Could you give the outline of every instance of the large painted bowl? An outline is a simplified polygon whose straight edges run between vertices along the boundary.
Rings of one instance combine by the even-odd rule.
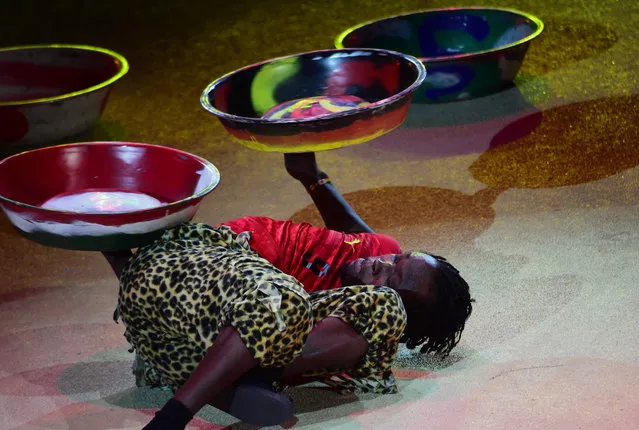
[[[201,103],[205,109],[217,116],[228,132],[243,145],[256,150],[276,152],[299,152],[328,150],[364,142],[386,133],[400,125],[405,118],[414,92],[424,80],[426,72],[421,62],[411,56],[391,51],[372,49],[343,49],[314,51],[274,59],[237,70],[214,81],[202,92]],[[336,110],[317,116],[294,116],[264,117],[275,108],[318,98],[340,100],[346,98],[362,100],[362,104],[344,108],[345,103],[337,102],[328,107]]]
[[[414,101],[424,103],[448,102],[473,98],[492,94],[513,85],[513,80],[518,73],[530,44],[544,30],[542,20],[530,14],[509,9],[473,7],[428,10],[395,16],[360,24],[341,33],[335,41],[336,48],[376,48],[396,50],[419,58],[426,66],[429,73],[420,89],[415,93]]]
[[[76,250],[113,251],[140,247],[160,237],[164,230],[192,219],[202,199],[216,187],[220,179],[219,172],[213,164],[197,156],[175,149],[157,145],[123,142],[90,142],[46,147],[17,154],[0,161],[0,205],[11,222],[26,237],[44,245]]]
[[[0,145],[21,147],[21,145],[37,146],[59,142],[64,139],[85,132],[95,124],[104,109],[112,85],[126,74],[129,68],[127,60],[121,55],[103,48],[79,45],[39,45],[13,47],[0,49]]]

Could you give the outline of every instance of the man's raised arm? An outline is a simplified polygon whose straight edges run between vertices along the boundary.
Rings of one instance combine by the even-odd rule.
[[[348,233],[357,233],[364,232],[373,233],[372,229],[366,224],[340,194],[332,183],[325,172],[321,171],[317,165],[314,152],[306,153],[292,153],[284,155],[286,170],[291,176],[301,182],[309,194],[323,219],[327,228]]]

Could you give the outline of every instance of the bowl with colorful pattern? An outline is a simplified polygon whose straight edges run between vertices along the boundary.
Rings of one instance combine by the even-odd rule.
[[[512,9],[481,7],[455,7],[443,9],[432,9],[388,17],[359,24],[344,31],[335,39],[336,48],[374,48],[395,50],[419,58],[427,68],[428,75],[419,89],[415,92],[414,101],[420,103],[437,103],[470,99],[495,93],[513,85],[513,80],[518,73],[532,41],[542,33],[544,25],[540,19],[530,14]]]
[[[332,49],[302,53],[269,60],[242,68],[216,79],[202,93],[201,104],[208,111],[217,117],[232,137],[249,148],[262,151],[290,153],[328,150],[366,142],[394,129],[404,121],[414,92],[424,80],[426,71],[422,63],[415,58],[396,52],[374,49]]]

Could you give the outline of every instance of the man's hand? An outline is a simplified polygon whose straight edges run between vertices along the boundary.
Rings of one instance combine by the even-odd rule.
[[[312,184],[316,184],[321,179],[329,178],[325,172],[321,171],[317,165],[314,152],[304,153],[284,153],[286,171],[307,189],[327,228],[338,231],[349,233],[355,233],[364,232],[373,233],[372,229],[363,221],[339,193],[332,183],[328,182],[318,187],[309,188]]]
[[[318,168],[314,152],[307,152],[305,153],[285,153],[284,156],[286,170],[291,176],[301,182],[305,187],[316,182],[321,179],[323,172]]]

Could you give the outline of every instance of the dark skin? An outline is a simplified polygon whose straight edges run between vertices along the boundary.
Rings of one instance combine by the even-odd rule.
[[[222,328],[214,344],[208,351],[188,380],[174,395],[174,399],[179,401],[195,414],[207,403],[227,412],[237,380],[257,365],[235,329],[231,326]],[[276,374],[280,381],[287,385],[298,385],[312,381],[301,376],[308,371],[319,369],[336,370],[354,368],[367,351],[368,345],[365,339],[349,325],[338,319],[329,317],[317,324],[308,336],[301,355],[284,369],[277,369]],[[430,274],[438,263],[430,256],[403,253],[359,259],[342,267],[342,285],[383,285],[395,289],[403,299],[415,304],[428,295]],[[374,233],[345,200],[331,183],[327,183],[309,192],[324,221],[327,228],[347,233]],[[286,171],[306,188],[327,176],[318,167],[314,153],[284,154]],[[119,278],[132,253],[128,251],[103,253]]]
[[[226,411],[233,395],[236,380],[257,365],[234,327],[223,327],[216,340],[185,384],[175,393],[174,398],[186,406],[191,412],[196,413],[207,403]],[[366,353],[368,346],[366,340],[349,325],[336,318],[326,318],[314,327],[308,337],[300,357],[284,369],[278,369],[277,374],[280,381],[288,385],[295,385],[311,382],[302,378],[302,374],[315,369],[353,369]],[[428,296],[430,273],[438,263],[430,256],[405,253],[379,256],[356,260],[343,267],[342,281],[344,285],[370,284],[387,286],[399,292],[402,299],[414,303]],[[365,223],[331,183],[327,183],[309,192],[324,221],[327,228],[347,233],[375,233],[372,229]],[[284,154],[286,171],[306,188],[327,176],[318,167],[314,153]],[[128,250],[119,252],[104,252],[118,278],[132,253]]]
[[[341,195],[332,183],[328,183],[320,187],[315,188],[310,195],[321,216],[327,228],[333,230],[348,233],[375,233],[360,217]],[[307,188],[316,182],[327,175],[318,168],[314,153],[284,154],[286,170],[289,174],[300,182]]]
[[[212,402],[244,374],[256,366],[256,362],[233,327],[224,327],[191,376],[183,386],[179,388],[173,397],[195,413],[206,404]],[[314,327],[307,339],[301,356],[284,369],[280,380],[285,383],[292,384],[307,382],[300,380],[302,374],[315,369],[346,369],[354,367],[365,354],[368,348],[366,340],[349,325],[336,318],[326,318]],[[328,228],[346,232],[374,232],[361,219],[330,183],[311,191],[311,196],[322,216]],[[290,175],[307,187],[321,178],[322,174],[318,167],[313,153],[285,155],[285,166]]]
[[[175,392],[174,399],[179,401],[195,414],[206,404],[211,404],[224,410],[233,391],[233,384],[243,375],[257,365],[234,327],[228,326],[222,328],[215,341],[184,385]],[[313,328],[307,339],[301,355],[280,373],[280,381],[289,385],[295,385],[309,381],[301,379],[301,375],[309,371],[319,369],[344,369],[353,368],[367,352],[368,345],[365,339],[349,325],[337,318],[330,317],[323,320]],[[332,184],[326,184],[314,189],[310,194],[329,229],[351,233],[366,232],[373,233],[372,229],[360,218]],[[290,175],[302,183],[306,188],[324,176],[318,167],[313,152],[302,154],[285,154],[285,166]],[[103,252],[118,278],[132,254],[130,250],[115,252]]]
[[[389,287],[399,292],[402,297],[411,300],[426,300],[431,289],[430,282],[432,271],[437,270],[438,262],[431,256],[423,254],[409,253],[383,255],[356,260],[342,267],[342,285],[380,285]],[[310,195],[321,216],[327,228],[337,231],[348,233],[375,233],[372,229],[367,225],[341,195],[332,183],[328,183],[314,189]],[[285,154],[285,166],[289,174],[303,184],[307,188],[327,175],[319,169],[314,153],[300,153],[298,154]]]

